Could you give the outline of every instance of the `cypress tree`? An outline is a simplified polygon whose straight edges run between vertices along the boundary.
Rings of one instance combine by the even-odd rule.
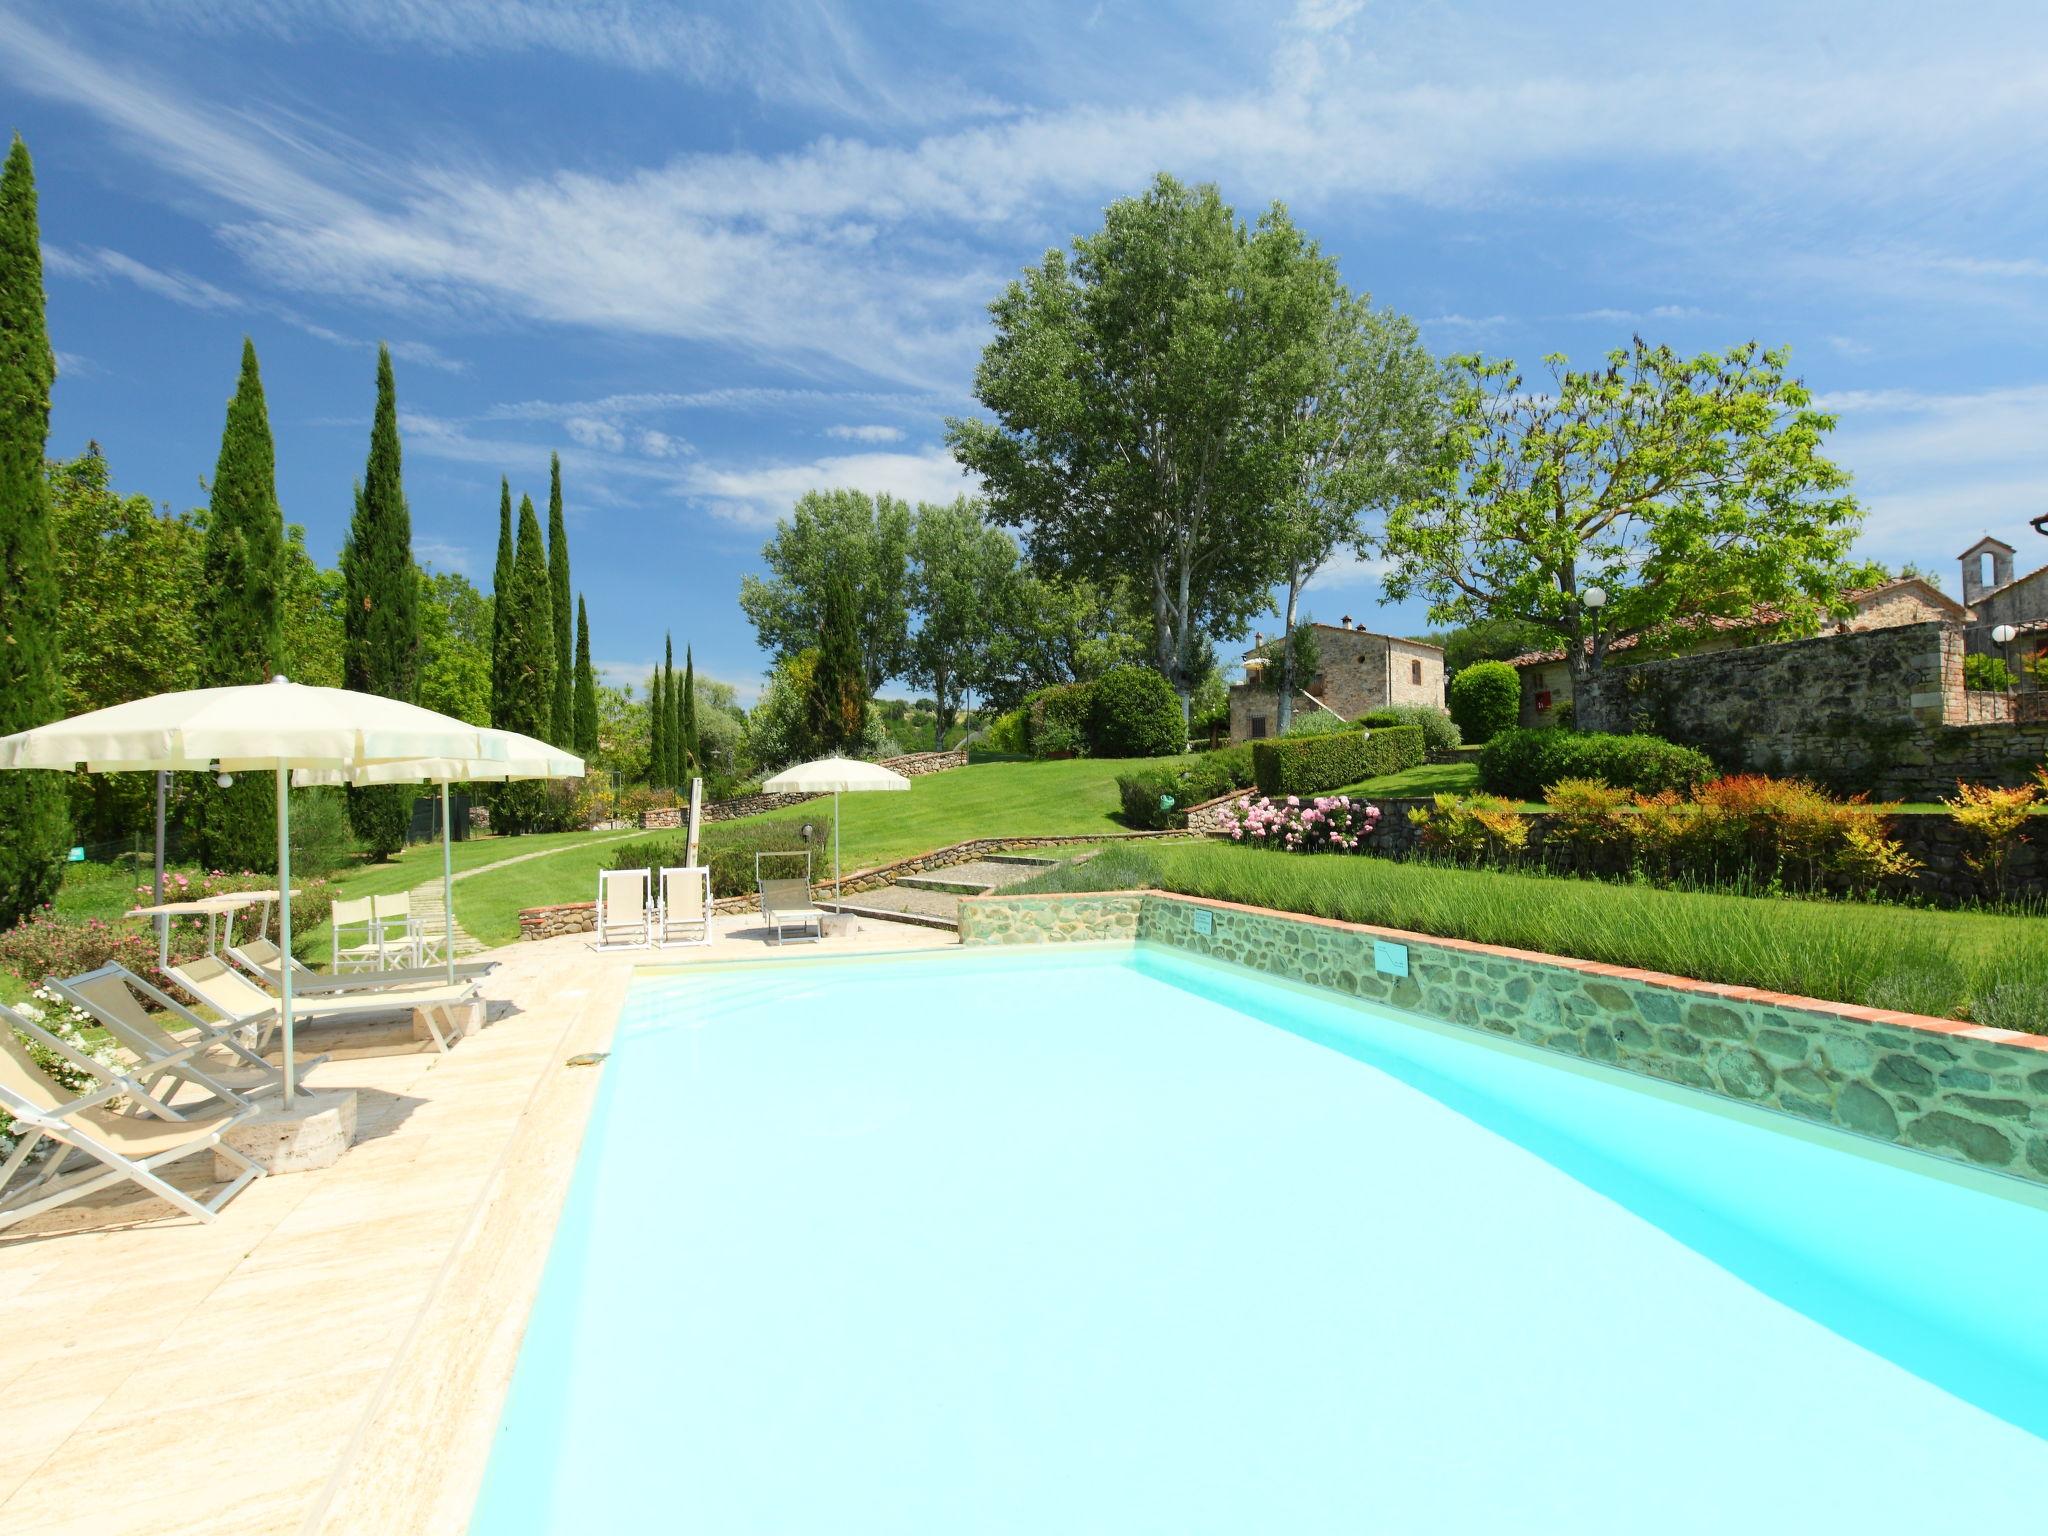
[[[504,728],[545,739],[550,727],[555,685],[555,636],[549,575],[540,524],[529,496],[521,498],[513,571],[504,595],[506,662],[511,695]],[[547,803],[547,785],[538,782],[507,784],[494,797],[507,832],[527,831],[537,825]]]
[[[596,755],[598,748],[598,715],[595,682],[591,659],[587,612],[583,598],[577,598],[575,671],[574,750],[587,761]]]
[[[662,667],[656,664],[650,683],[649,708],[650,742],[647,779],[651,788],[665,787],[667,713]]]
[[[681,701],[680,688],[673,667],[672,636],[665,636],[665,661],[667,681],[667,706],[666,739],[668,751],[668,771],[670,783],[679,790],[683,787],[685,777],[683,744],[681,732]]]
[[[850,577],[842,568],[828,572],[822,595],[820,650],[806,696],[806,720],[814,737],[827,752],[851,755],[860,749],[866,733],[867,698],[866,677],[859,634],[858,597]]]
[[[548,527],[548,562],[551,603],[555,629],[556,661],[554,692],[550,712],[550,730],[544,735],[552,744],[567,747],[574,740],[574,670],[572,600],[567,536],[564,515],[559,457],[551,453],[551,475]]]
[[[408,702],[416,700],[420,659],[418,604],[420,583],[411,553],[409,512],[403,490],[394,380],[388,348],[380,345],[377,368],[377,398],[364,480],[357,493],[355,515],[340,558],[345,590],[343,672],[346,687]],[[403,848],[414,792],[408,785],[349,790],[349,819],[358,838],[374,856],[387,857]]]
[[[681,734],[686,773],[701,772],[694,689],[694,671],[692,650],[686,645],[686,666],[684,678],[681,711]]]
[[[501,492],[499,533],[494,572],[491,668],[491,726],[506,729],[505,713],[511,706],[513,688],[507,674],[505,635],[506,600],[512,583],[515,556],[514,527],[508,479],[501,476]]]
[[[259,683],[284,669],[284,594],[286,545],[283,519],[276,492],[274,446],[254,343],[245,337],[238,386],[229,404],[210,497],[203,555],[203,580],[196,603],[201,655],[198,680],[204,687]],[[247,774],[225,790],[203,780],[198,818],[201,858],[213,869],[273,871],[276,867],[274,786],[261,774]]]
[[[36,189],[30,155],[17,134],[0,175],[0,735],[48,723],[60,715],[59,594],[48,487],[44,467],[55,359],[47,336]],[[52,771],[0,772],[0,928],[54,899],[69,837],[65,779]]]

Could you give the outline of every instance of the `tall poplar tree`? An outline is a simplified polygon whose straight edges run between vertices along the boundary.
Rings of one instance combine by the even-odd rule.
[[[694,670],[692,649],[686,645],[686,662],[681,707],[681,736],[684,759],[685,774],[701,771],[694,688]]]
[[[44,462],[56,361],[47,337],[36,194],[32,164],[24,142],[16,135],[0,177],[0,735],[50,723],[61,711],[59,591]],[[55,897],[69,834],[64,776],[49,771],[0,772],[0,926],[5,926]]]
[[[409,510],[404,496],[393,372],[388,348],[380,346],[377,367],[377,397],[364,480],[357,493],[355,515],[340,558],[344,584],[343,682],[348,688],[410,702],[416,698],[420,665],[419,580],[411,553]],[[406,785],[349,790],[349,815],[354,832],[374,856],[387,857],[403,848],[414,791]]]
[[[656,663],[650,683],[649,708],[650,745],[647,775],[649,786],[653,788],[666,787],[664,776],[667,764],[666,741],[668,711],[667,710],[662,665]]]
[[[598,712],[595,681],[591,660],[590,639],[586,606],[580,594],[577,600],[576,631],[574,714],[574,750],[587,761],[595,757],[598,749]]]
[[[494,572],[491,659],[491,723],[494,728],[505,728],[505,712],[510,708],[513,690],[507,674],[505,643],[506,598],[512,585],[515,557],[514,525],[508,478],[501,477],[499,531]]]
[[[238,385],[229,405],[211,489],[195,617],[200,652],[199,681],[203,687],[259,683],[284,670],[285,529],[276,491],[274,445],[254,342],[245,337]],[[275,789],[262,775],[247,774],[225,789],[202,779],[197,819],[201,857],[210,868],[275,870]]]
[[[555,687],[555,632],[550,581],[540,524],[530,498],[522,495],[519,511],[517,543],[512,575],[500,604],[505,613],[505,654],[510,697],[503,728],[545,739],[549,733]],[[530,831],[537,825],[547,803],[547,786],[541,782],[505,784],[494,797],[497,813],[508,832]]]
[[[551,604],[555,627],[556,655],[555,689],[550,711],[551,727],[546,739],[559,746],[570,746],[574,735],[574,665],[572,599],[568,545],[564,514],[559,456],[552,454],[548,526],[548,558]]]

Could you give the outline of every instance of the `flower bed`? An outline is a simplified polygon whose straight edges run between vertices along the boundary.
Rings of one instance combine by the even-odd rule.
[[[1296,852],[1359,852],[1381,818],[1377,806],[1345,796],[1316,796],[1306,801],[1294,795],[1279,799],[1254,795],[1225,809],[1222,823],[1232,841]]]

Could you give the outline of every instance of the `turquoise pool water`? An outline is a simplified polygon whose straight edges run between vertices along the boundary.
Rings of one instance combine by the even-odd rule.
[[[1708,1104],[1146,947],[1096,951],[995,950],[648,976],[632,989],[535,1309],[472,1531],[753,1533],[2011,1531],[2042,1529],[2048,1476],[2048,1202],[2033,1190],[1726,1114]]]

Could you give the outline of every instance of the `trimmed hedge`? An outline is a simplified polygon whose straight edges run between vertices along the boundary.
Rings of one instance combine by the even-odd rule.
[[[1465,667],[1450,680],[1447,692],[1448,711],[1467,741],[1477,744],[1488,742],[1494,735],[1516,728],[1520,713],[1521,684],[1517,669],[1503,661],[1483,661]]]
[[[1372,710],[1362,717],[1362,723],[1368,730],[1402,726],[1413,726],[1421,729],[1427,751],[1450,752],[1461,746],[1463,740],[1460,728],[1444,710],[1426,705],[1393,705]]]
[[[1089,749],[1093,755],[1112,758],[1179,755],[1185,748],[1186,730],[1180,700],[1163,675],[1149,667],[1130,665],[1114,668],[1095,681],[1089,711]]]
[[[1254,780],[1261,793],[1273,797],[1321,793],[1421,765],[1426,755],[1423,731],[1417,726],[1401,726],[1331,735],[1252,743]]]
[[[1481,787],[1492,793],[1526,799],[1541,799],[1549,786],[1565,779],[1596,779],[1609,786],[1653,795],[1668,790],[1688,794],[1717,777],[1718,771],[1705,753],[1652,736],[1573,732],[1561,729],[1517,728],[1496,734],[1478,756]]]

